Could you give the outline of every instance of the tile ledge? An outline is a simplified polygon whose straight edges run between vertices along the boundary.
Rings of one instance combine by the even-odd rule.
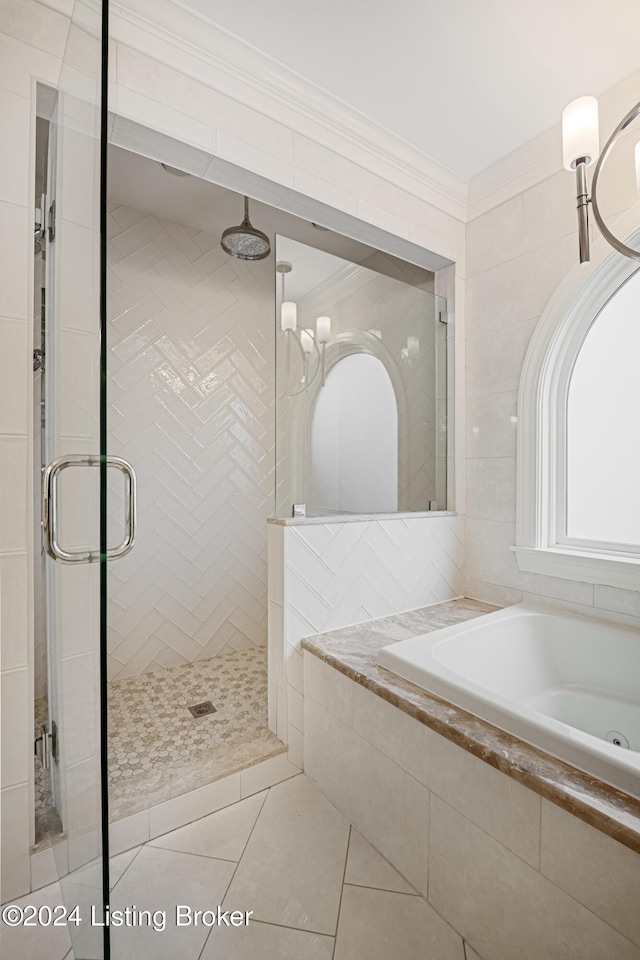
[[[291,517],[287,518],[269,517],[266,523],[284,526],[320,525],[335,523],[371,521],[405,520],[448,517],[458,517],[458,513],[454,511],[417,511],[415,512],[404,512],[369,514],[336,514],[308,517]]]
[[[640,800],[564,762],[445,700],[438,697],[378,666],[376,659],[378,649],[394,639],[384,635],[384,629],[396,624],[416,635],[446,626],[452,612],[458,621],[480,615],[496,607],[476,601],[463,599],[450,601],[407,614],[401,614],[302,639],[300,643],[304,650],[473,755],[627,847],[640,855]],[[417,616],[425,621],[419,626],[415,622]],[[433,616],[439,607],[443,616]],[[405,623],[410,615],[415,623]]]

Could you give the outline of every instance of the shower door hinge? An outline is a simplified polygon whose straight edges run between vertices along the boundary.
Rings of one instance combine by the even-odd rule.
[[[49,769],[51,765],[51,759],[58,760],[58,751],[57,728],[55,722],[51,720],[50,724],[41,724],[41,735],[34,740],[34,755],[40,758],[44,769]]]
[[[52,242],[55,238],[55,201],[49,202],[46,194],[42,194],[37,202],[35,212],[35,229],[34,238],[36,245],[45,242]]]

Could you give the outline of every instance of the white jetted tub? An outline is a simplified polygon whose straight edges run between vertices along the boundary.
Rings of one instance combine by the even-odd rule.
[[[424,635],[388,645],[381,650],[378,659],[379,665],[584,771],[640,798],[640,632],[542,607],[520,604]]]

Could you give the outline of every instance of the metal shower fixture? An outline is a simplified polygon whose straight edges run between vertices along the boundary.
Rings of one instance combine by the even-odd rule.
[[[249,219],[249,204],[248,197],[244,196],[244,219],[240,225],[225,229],[221,238],[222,249],[228,254],[241,260],[252,261],[264,259],[270,254],[271,248],[270,242],[266,234],[254,228]]]

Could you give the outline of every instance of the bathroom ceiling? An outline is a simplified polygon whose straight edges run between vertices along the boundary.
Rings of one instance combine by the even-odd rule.
[[[184,4],[337,97],[448,168],[469,178],[556,123],[566,102],[586,92],[598,96],[639,67],[637,39],[640,32],[640,2],[634,0],[535,0],[414,0],[271,0],[247,0],[233,4],[214,4],[209,0],[182,0]]]

